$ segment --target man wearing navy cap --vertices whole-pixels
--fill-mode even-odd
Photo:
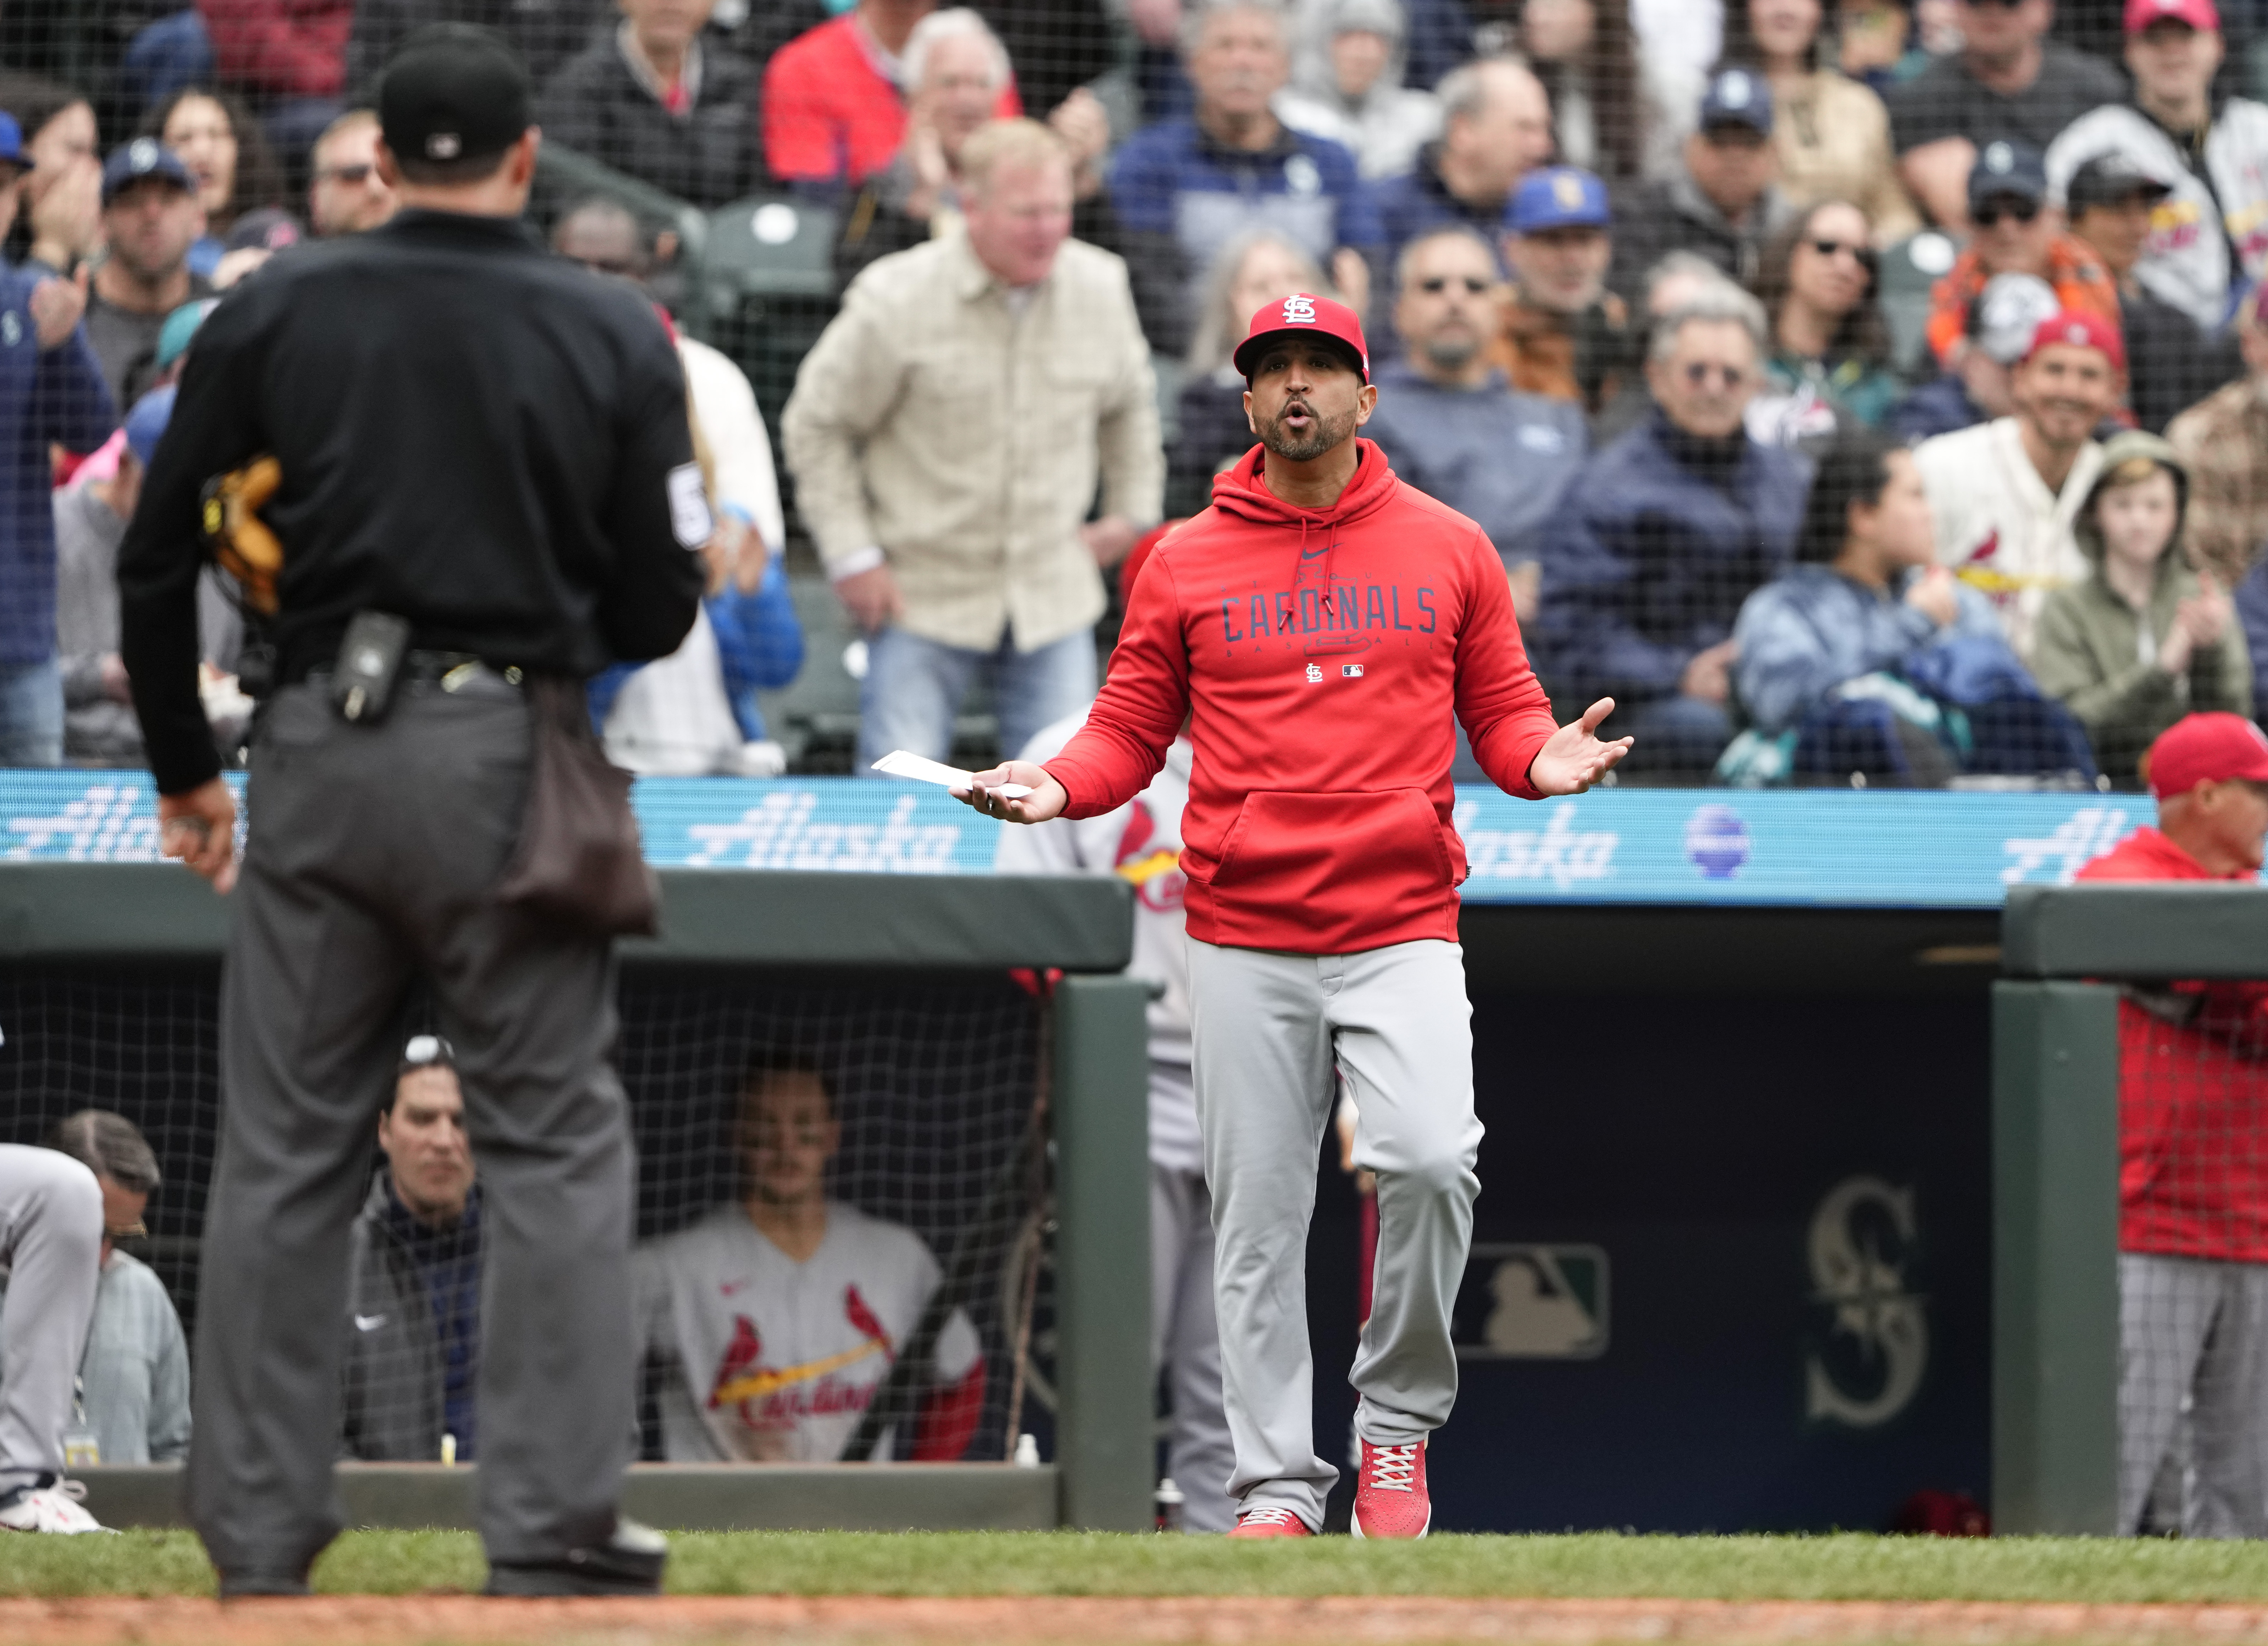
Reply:
[[[115,402],[129,406],[152,384],[157,343],[167,316],[182,303],[213,294],[211,285],[188,268],[188,249],[203,233],[208,221],[191,174],[179,157],[154,137],[139,137],[113,151],[103,169],[101,195],[108,255],[95,272],[86,317],[87,333]]]
[[[341,1324],[372,1118],[396,1079],[395,1006],[422,975],[458,1056],[469,1133],[483,1163],[488,1285],[481,1321],[479,1519],[495,1594],[653,1593],[666,1560],[662,1539],[618,1516],[636,1364],[629,1265],[636,1173],[614,1047],[612,934],[637,922],[637,910],[578,899],[589,877],[558,876],[541,903],[509,896],[516,840],[551,826],[582,842],[635,830],[626,815],[562,802],[529,777],[536,741],[586,721],[581,683],[611,665],[672,653],[695,618],[711,520],[675,350],[645,299],[551,255],[523,222],[540,144],[523,63],[488,30],[444,24],[412,37],[379,85],[380,164],[404,209],[382,228],[298,247],[232,293],[199,330],[119,557],[122,653],[160,801],[161,847],[235,896],[219,1028],[226,1128],[209,1203],[202,1303],[187,1505],[227,1595],[306,1593],[309,1566],[341,1528],[330,1467],[341,1429]],[[249,601],[271,615],[276,679],[249,760],[260,811],[239,875],[233,804],[198,695],[196,586],[209,558],[202,501],[213,485],[238,500],[267,490],[265,534],[218,524]]]
[[[51,445],[85,453],[100,445],[115,425],[115,410],[81,321],[87,306],[88,277],[85,270],[64,281],[37,264],[0,270],[0,766],[55,766],[63,760],[64,710],[56,645],[55,534],[49,482]],[[13,225],[24,176],[33,168],[15,120],[0,114],[0,237]]]
[[[1522,181],[1508,205],[1499,247],[1513,279],[1501,299],[1499,330],[1490,354],[1517,390],[1579,403],[1587,416],[1595,415],[1616,390],[1631,353],[1624,302],[1604,288],[1612,257],[1611,214],[1606,185],[1593,173],[1557,166],[1533,173]]]
[[[1775,114],[1770,85],[1762,74],[1736,66],[1719,70],[1706,85],[1700,106],[1697,128],[1683,146],[1681,169],[1661,181],[1636,185],[1617,205],[1618,232],[1608,284],[1626,299],[1638,296],[1646,272],[1672,250],[1694,251],[1744,286],[1754,283],[1765,240],[1784,224],[1793,209],[1776,187],[1778,163],[1771,140]]]

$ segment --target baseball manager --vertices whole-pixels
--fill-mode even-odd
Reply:
[[[1611,699],[1559,727],[1526,660],[1500,559],[1475,523],[1399,482],[1377,447],[1357,435],[1377,403],[1359,320],[1337,302],[1298,294],[1256,313],[1234,357],[1258,448],[1215,480],[1212,506],[1162,542],[1135,587],[1108,679],[1081,731],[1045,765],[1013,762],[977,776],[969,803],[1011,822],[1091,816],[1124,804],[1154,777],[1188,714],[1195,753],[1183,829],[1195,1088],[1217,1234],[1215,1285],[1240,1537],[1305,1536],[1318,1531],[1336,1470],[1314,1450],[1303,1260],[1321,1138],[1334,1107],[1336,1064],[1360,1105],[1354,1162],[1376,1174],[1379,1232],[1373,1305],[1353,1369],[1361,1456],[1352,1529],[1362,1537],[1422,1537],[1431,1523],[1424,1446],[1450,1413],[1458,1379],[1449,1317],[1469,1246],[1480,1126],[1474,1112],[1470,1021],[1456,926],[1464,851],[1452,823],[1454,716],[1492,780],[1526,799],[1584,792],[1631,746],[1595,737]],[[996,791],[1010,782],[1035,791],[1012,801]]]

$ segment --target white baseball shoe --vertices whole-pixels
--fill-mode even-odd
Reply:
[[[19,1487],[0,1496],[0,1530],[62,1534],[108,1533],[113,1530],[101,1525],[81,1504],[85,1490],[84,1482],[44,1473],[30,1486]]]

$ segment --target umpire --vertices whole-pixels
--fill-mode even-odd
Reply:
[[[394,1077],[397,1012],[414,971],[427,974],[455,1047],[491,1220],[482,1311],[479,1509],[494,1594],[652,1592],[666,1559],[659,1537],[617,1517],[636,1361],[627,1272],[635,1175],[622,1090],[609,1061],[616,1032],[610,941],[519,912],[494,895],[519,840],[536,746],[528,690],[672,652],[694,620],[709,525],[675,354],[656,316],[637,297],[549,256],[521,221],[540,147],[525,67],[495,34],[448,24],[415,34],[388,65],[379,92],[380,170],[404,209],[379,231],[293,250],[230,296],[202,329],[119,559],[123,653],[158,793],[165,846],[226,892],[236,881],[233,807],[199,702],[195,596],[208,488],[261,457],[281,467],[264,518],[283,550],[274,625],[278,685],[254,740],[249,798],[257,825],[245,853],[221,994],[223,1127],[204,1237],[188,1507],[227,1595],[305,1593],[311,1563],[342,1525],[334,1491],[349,1229],[367,1185],[370,1128]],[[389,630],[401,655],[387,712],[386,686]]]

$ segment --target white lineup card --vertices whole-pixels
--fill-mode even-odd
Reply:
[[[873,770],[890,775],[957,788],[972,788],[976,783],[972,773],[902,750],[893,750],[873,764]],[[1012,783],[997,786],[989,791],[1011,800],[1027,797],[1034,792],[1028,786]]]

